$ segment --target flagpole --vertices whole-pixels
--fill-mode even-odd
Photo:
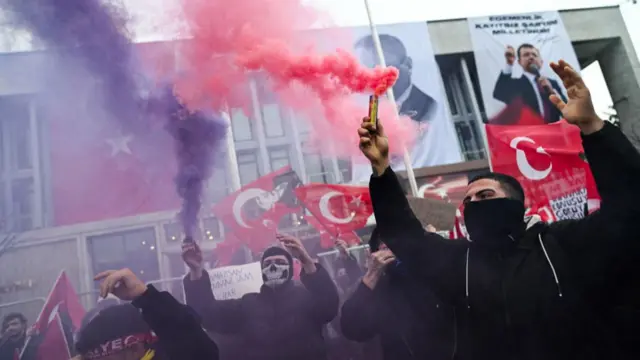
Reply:
[[[377,28],[373,20],[372,14],[368,0],[364,0],[364,2],[368,18],[372,37],[379,63],[382,67],[386,67],[386,63]],[[409,182],[412,196],[417,197],[418,193],[417,183],[411,161],[410,155],[406,147],[403,146],[403,159],[407,173],[407,175]],[[396,103],[395,97],[392,88],[388,88],[387,91],[387,96],[391,103],[395,105]],[[399,119],[399,114],[397,106],[394,105],[396,121]]]

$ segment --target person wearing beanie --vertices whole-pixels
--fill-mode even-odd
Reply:
[[[204,327],[211,332],[229,334],[238,336],[244,344],[243,355],[232,358],[246,360],[327,360],[327,350],[322,333],[323,327],[337,315],[339,301],[336,287],[327,271],[310,257],[299,239],[286,235],[277,235],[277,239],[285,248],[276,246],[266,249],[261,259],[262,275],[264,283],[259,292],[247,294],[239,299],[216,300],[213,293],[210,278],[202,266],[202,256],[199,247],[193,243],[183,244],[183,258],[191,271],[184,277],[184,286],[187,303],[202,317]],[[293,257],[299,260],[302,266],[300,279],[303,286],[296,285],[293,281]]]
[[[78,353],[77,360],[218,360],[218,348],[202,328],[198,317],[191,309],[181,304],[168,293],[158,291],[151,285],[147,286],[128,269],[114,271],[107,271],[96,276],[96,280],[102,280],[100,291],[103,298],[111,294],[124,301],[131,301],[131,303],[112,305],[102,309],[82,327],[78,333],[75,346]]]

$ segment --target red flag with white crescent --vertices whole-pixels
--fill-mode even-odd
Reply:
[[[493,171],[510,175],[518,179],[524,189],[527,200],[526,206],[532,212],[552,220],[577,219],[585,217],[585,207],[590,199],[597,199],[590,169],[587,163],[581,156],[584,152],[578,128],[563,121],[547,125],[515,126],[486,125],[486,130],[491,156]],[[522,112],[530,112],[529,116],[538,116],[525,107]]]
[[[288,166],[264,176],[234,192],[215,205],[212,210],[214,214],[235,237],[253,251],[257,253],[275,241],[275,236],[279,223],[283,217],[301,210],[299,202],[293,190],[302,184],[296,173]]]
[[[357,236],[353,236],[353,231],[363,228],[366,224],[368,219],[373,213],[371,198],[367,187],[329,184],[309,184],[296,189],[295,193],[302,202],[307,210],[312,213],[315,220],[311,222],[318,230],[322,229],[330,234],[335,238],[342,238],[349,243],[356,242]]]

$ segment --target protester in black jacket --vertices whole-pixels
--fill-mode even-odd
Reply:
[[[412,212],[396,176],[388,166],[388,144],[382,127],[374,128],[366,120],[359,131],[361,149],[371,162],[375,173],[370,182],[370,190],[378,229],[392,251],[417,276],[441,297],[457,307],[458,323],[458,359],[621,359],[616,338],[610,335],[605,312],[609,295],[605,290],[606,275],[628,243],[636,240],[629,230],[637,230],[638,200],[637,186],[640,181],[640,156],[625,136],[614,126],[599,119],[595,113],[588,90],[577,72],[563,61],[551,66],[565,83],[570,99],[566,104],[555,96],[550,97],[568,122],[577,125],[582,131],[584,149],[602,199],[601,210],[581,220],[560,222],[549,225],[533,221],[524,221],[524,192],[515,178],[499,174],[490,174],[471,181],[466,192],[464,218],[471,241],[445,239],[433,233],[426,233]]]
[[[453,308],[441,302],[426,288],[416,281],[403,264],[398,262],[393,254],[379,239],[378,233],[375,229],[369,242],[372,253],[368,270],[355,292],[344,304],[341,311],[341,327],[343,335],[351,341],[366,342],[379,335],[385,360],[407,360],[412,359],[449,360],[454,354],[454,317]]]
[[[196,244],[185,244],[183,248],[183,258],[189,267],[191,272],[184,278],[184,286],[187,303],[199,313],[207,330],[216,333],[235,334],[241,338],[245,346],[242,360],[325,360],[327,351],[322,332],[324,326],[336,316],[338,309],[338,296],[335,285],[326,270],[314,262],[298,239],[285,235],[279,235],[278,238],[287,250],[280,247],[272,247],[265,250],[261,262],[264,284],[258,293],[245,294],[241,299],[216,300],[213,294],[210,279],[206,272],[202,267],[202,256]],[[301,282],[304,286],[298,286],[292,282],[293,270],[293,254],[302,264]]]
[[[76,343],[76,348],[82,360],[102,359],[119,360],[139,359],[144,360],[218,360],[218,348],[201,327],[199,320],[194,311],[179,303],[168,292],[160,292],[151,285],[147,286],[128,269],[103,272],[95,280],[103,280],[101,287],[101,296],[105,297],[108,293],[112,293],[122,300],[133,302],[129,304],[116,305],[103,309],[80,330]]]

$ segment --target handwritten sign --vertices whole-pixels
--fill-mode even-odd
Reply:
[[[241,265],[224,267],[210,270],[209,271],[213,292],[217,300],[233,299],[237,299],[248,293],[258,292],[263,283],[262,276],[261,267],[259,262]]]

